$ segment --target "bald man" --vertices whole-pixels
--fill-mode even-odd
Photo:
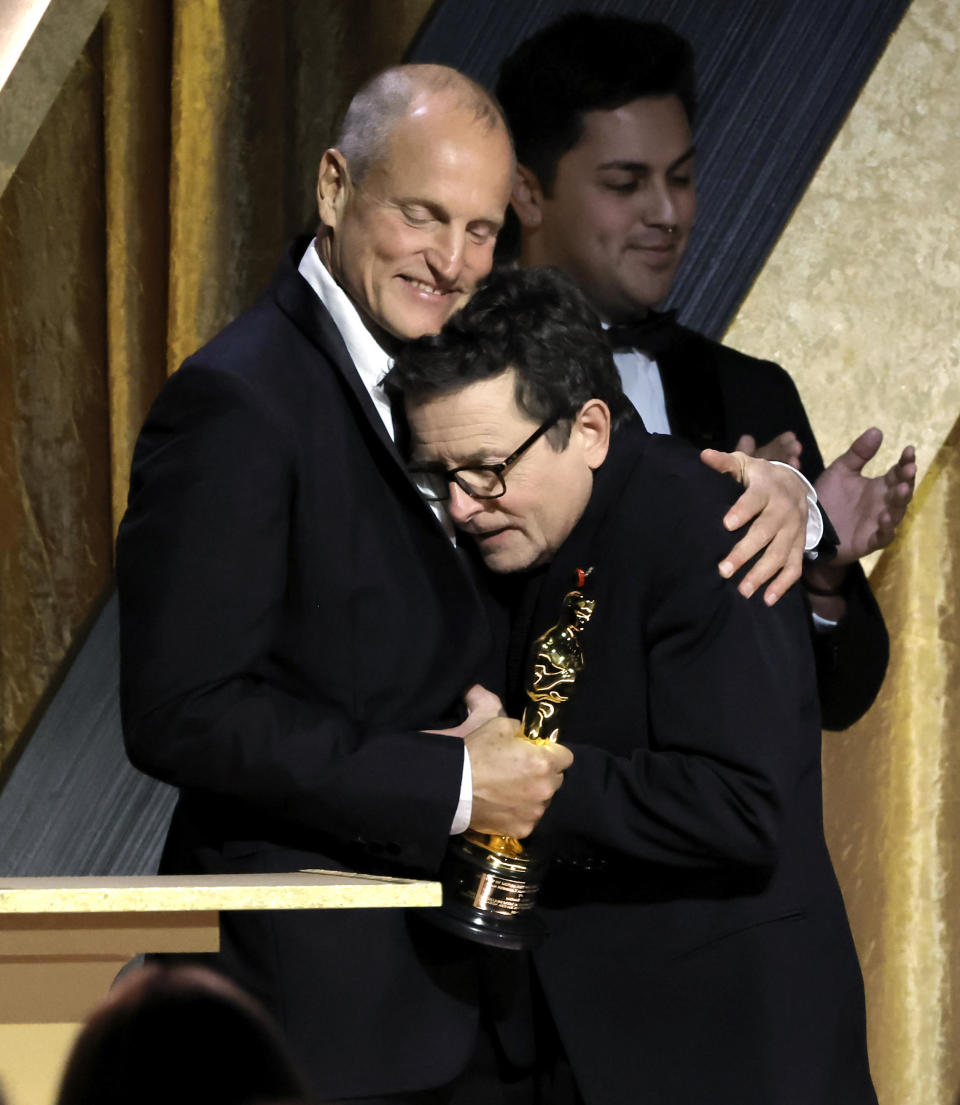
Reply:
[[[161,866],[164,873],[261,872],[324,868],[414,877],[435,874],[452,833],[468,827],[526,836],[560,783],[570,752],[514,741],[515,723],[498,716],[499,700],[474,684],[489,679],[492,635],[468,566],[405,472],[380,380],[397,341],[438,330],[488,271],[513,179],[513,150],[499,110],[480,86],[441,66],[390,69],[356,96],[336,147],[323,154],[317,187],[321,226],[315,240],[295,243],[267,294],[182,366],[157,399],[135,450],[129,505],[118,541],[124,729],[133,763],[181,789]],[[258,996],[279,1019],[319,1096],[340,1099],[412,1093],[453,1083],[468,1066],[477,1036],[480,957],[397,909],[227,914],[216,965]]]

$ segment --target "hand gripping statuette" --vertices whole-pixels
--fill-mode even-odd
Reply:
[[[475,942],[512,949],[530,948],[541,942],[546,930],[534,910],[536,895],[549,858],[535,855],[514,837],[484,834],[469,830],[452,842],[441,873],[444,901],[440,911],[430,911],[430,919],[442,927]],[[564,597],[558,622],[535,641],[525,692],[530,700],[524,712],[518,738],[542,745],[560,740],[564,704],[571,698],[585,662],[580,634],[593,614],[595,600],[585,598],[578,588]],[[589,571],[578,570],[578,586],[582,586]]]

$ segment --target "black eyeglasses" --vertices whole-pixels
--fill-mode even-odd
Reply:
[[[559,421],[559,417],[553,417],[539,427],[509,456],[504,461],[486,465],[468,465],[450,469],[439,467],[411,467],[409,471],[422,495],[432,501],[446,501],[449,497],[449,485],[452,480],[468,495],[477,500],[495,499],[504,495],[506,488],[503,473],[521,457],[533,444]]]

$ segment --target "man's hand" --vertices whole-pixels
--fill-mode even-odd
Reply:
[[[517,737],[519,722],[510,719],[496,717],[466,737],[465,743],[469,753],[473,780],[473,802],[470,828],[478,832],[523,838],[532,832],[563,780],[563,772],[573,762],[573,754],[560,744],[538,745]]]
[[[714,470],[733,475],[746,489],[724,517],[723,522],[728,530],[737,530],[753,519],[750,529],[718,566],[721,575],[728,579],[755,555],[763,550],[762,554],[737,587],[741,594],[748,598],[765,582],[764,601],[771,606],[799,579],[802,570],[807,518],[807,491],[802,481],[786,470],[739,452],[728,453],[707,449],[701,453],[701,460]]]
[[[758,447],[754,437],[748,434],[742,435],[736,444],[735,450],[743,452],[749,456],[772,461],[778,461],[786,463],[799,470],[802,445],[793,431],[788,431],[779,435],[763,446]]]
[[[848,565],[868,554],[890,544],[913,496],[917,470],[913,446],[904,448],[898,461],[882,475],[868,479],[862,472],[864,465],[876,455],[883,438],[880,428],[871,427],[854,440],[849,449],[830,464],[815,482],[818,497],[835,528],[840,541],[836,557],[831,563],[835,566]]]
[[[480,684],[473,684],[464,695],[464,703],[467,710],[467,718],[456,727],[445,729],[424,730],[428,732],[457,737],[463,739],[490,719],[506,716],[505,711],[498,696],[489,691]]]

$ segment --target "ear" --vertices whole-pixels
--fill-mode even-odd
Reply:
[[[542,220],[543,193],[536,174],[524,165],[518,163],[515,181],[511,197],[511,202],[521,224],[526,229],[533,229],[539,226]]]
[[[595,398],[587,401],[577,414],[572,431],[579,435],[584,456],[589,467],[594,471],[603,464],[608,453],[611,430],[611,417],[609,408],[603,400]]]
[[[346,160],[338,149],[330,148],[325,151],[320,162],[317,187],[317,200],[320,219],[325,226],[335,229],[342,219],[345,206],[351,188],[350,175]]]

